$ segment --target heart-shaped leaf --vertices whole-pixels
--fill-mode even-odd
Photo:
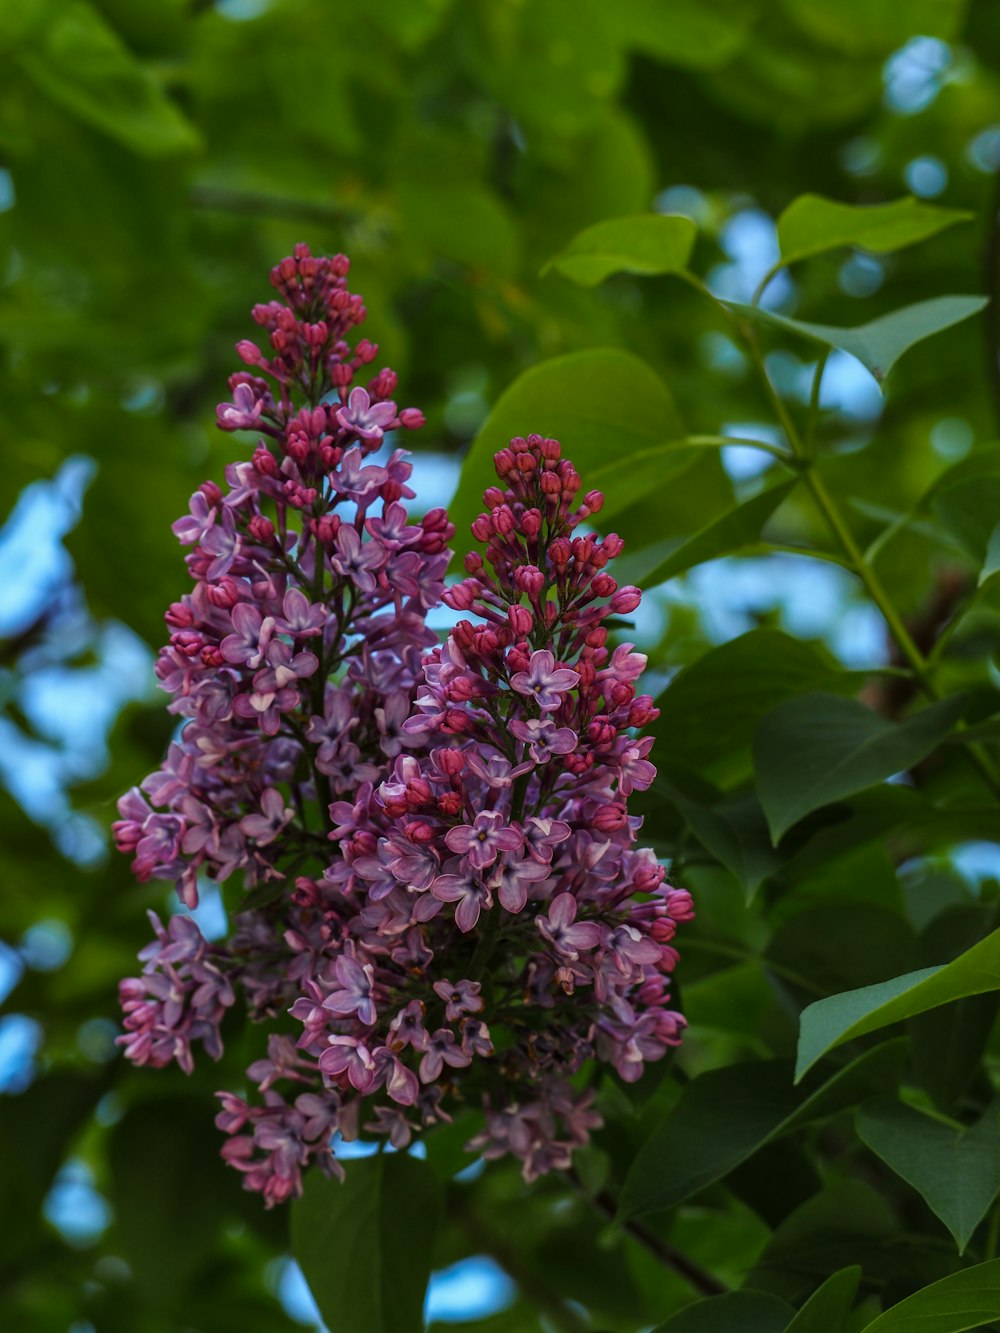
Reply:
[[[995,1105],[973,1126],[966,1129],[952,1127],[899,1101],[880,1099],[862,1106],[855,1120],[859,1136],[888,1165],[916,1189],[953,1235],[961,1254],[1000,1190],[1000,1116]]]

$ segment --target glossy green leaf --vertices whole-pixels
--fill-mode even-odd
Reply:
[[[847,1319],[857,1291],[862,1269],[855,1265],[840,1270],[831,1275],[813,1294],[797,1313],[784,1333],[844,1333]]]
[[[751,898],[767,877],[776,871],[782,859],[771,843],[763,814],[753,793],[742,793],[728,799],[709,803],[695,799],[671,786],[670,798],[695,836],[739,881]]]
[[[1000,1190],[1000,1115],[996,1106],[988,1110],[975,1125],[964,1129],[952,1127],[901,1102],[881,1098],[860,1108],[855,1121],[859,1136],[880,1158],[922,1195],[930,1208],[948,1226],[961,1255]]]
[[[943,740],[963,712],[965,697],[946,699],[920,711],[896,725],[855,701],[824,693],[813,693],[784,701],[761,721],[754,742],[754,764],[759,795],[775,844],[787,830],[811,812],[877,784],[919,762]]]
[[[554,268],[582,286],[596,286],[614,273],[623,272],[640,275],[658,275],[681,272],[686,269],[698,230],[692,219],[683,215],[639,214],[600,222],[579,233],[562,252],[551,260],[544,271]]]
[[[697,1301],[688,1306],[659,1326],[653,1333],[736,1333],[781,1333],[787,1327],[792,1308],[776,1297],[764,1292],[748,1291],[735,1291]]]
[[[895,1305],[866,1326],[862,1333],[960,1333],[996,1319],[1000,1314],[1000,1260],[992,1260],[955,1273],[936,1282]]]
[[[988,304],[988,298],[977,296],[943,296],[919,302],[855,327],[842,328],[799,321],[748,304],[729,302],[729,308],[741,318],[846,352],[855,357],[866,367],[880,385],[884,384],[893,367],[908,350],[921,341],[977,314]]]
[[[621,1194],[620,1216],[623,1220],[645,1212],[670,1208],[726,1176],[760,1148],[801,1125],[845,1109],[870,1094],[872,1086],[895,1086],[903,1056],[903,1043],[893,1041],[867,1052],[826,1081],[814,1080],[808,1089],[797,1092],[792,1083],[790,1062],[777,1060],[734,1064],[706,1072],[685,1085],[677,1105],[644,1143],[629,1171]]]
[[[302,1198],[292,1205],[292,1250],[326,1323],[340,1333],[411,1333],[420,1326],[422,1305],[430,1271],[433,1242],[442,1203],[441,1182],[426,1162],[401,1153],[381,1154],[348,1162],[344,1183],[311,1173]]]
[[[482,492],[496,481],[492,457],[515,436],[535,433],[557,437],[588,485],[606,486],[604,518],[623,508],[691,463],[688,451],[669,450],[670,443],[684,434],[667,387],[646,363],[629,352],[611,347],[577,352],[540,363],[522,374],[499,398],[464,460],[459,488],[448,509],[457,529],[455,544],[464,550],[469,526],[482,509]]]
[[[914,971],[888,981],[846,992],[820,1000],[806,1008],[801,1015],[796,1077],[800,1078],[828,1051],[845,1042],[955,1000],[1000,989],[1000,929],[995,931],[949,964]]]
[[[131,53],[95,7],[82,0],[64,0],[51,10],[47,23],[34,34],[37,40],[17,51],[17,62],[50,98],[138,153],[154,157],[193,151],[199,147],[199,134],[163,91],[152,75]]]
[[[957,223],[970,220],[974,215],[966,211],[942,208],[907,197],[885,204],[854,206],[813,194],[805,194],[793,201],[778,218],[778,237],[783,262],[787,264],[837,248],[853,246],[877,253],[889,253],[924,240]]]
[[[646,587],[652,587],[671,579],[699,564],[734,553],[758,540],[766,523],[798,484],[796,478],[763,491],[712,522],[692,536],[677,543],[675,549],[639,574],[639,582]]]

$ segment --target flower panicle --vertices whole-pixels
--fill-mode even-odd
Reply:
[[[260,434],[253,456],[226,469],[227,490],[205,482],[176,526],[195,586],[166,613],[171,634],[156,667],[183,727],[160,769],[122,799],[115,837],[141,879],[172,879],[184,904],[196,904],[199,876],[221,882],[238,873],[250,891],[228,941],[208,946],[189,917],[176,916],[143,956],[143,976],[122,982],[126,1053],[138,1063],[192,1065],[192,1041],[218,1059],[221,1021],[239,993],[257,1021],[289,1015],[298,1035],[271,1032],[267,1055],[247,1070],[262,1099],[255,1104],[221,1092],[225,1157],[271,1205],[296,1195],[310,1163],[335,1173],[334,1136],[383,1135],[398,1149],[468,1104],[481,1104],[484,1122],[469,1151],[518,1157],[527,1180],[565,1165],[601,1120],[586,1075],[606,1063],[629,1083],[680,1041],[685,1021],[668,1001],[675,929],[693,915],[689,894],[669,886],[652,851],[636,846],[641,820],[627,806],[654,778],[649,738],[636,735],[658,712],[636,688],[646,660],[630,643],[609,644],[609,622],[637,608],[639,590],[618,586],[608,567],[624,543],[580,528],[601,506],[554,440],[530,434],[495,455],[497,483],[486,490],[463,580],[444,588],[452,526],[443,510],[408,519],[410,465],[400,449],[377,462],[384,435],[423,422],[416,409],[397,410],[392,371],[355,383],[378,349],[348,337],[366,315],[362,301],[346,291],[347,259],[316,259],[302,246],[271,273],[281,299],[253,309],[270,346],[238,345],[249,372],[235,374],[218,425]],[[441,644],[426,625],[427,612],[441,603],[467,614]]]

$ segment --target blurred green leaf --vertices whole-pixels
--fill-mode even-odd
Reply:
[[[665,63],[699,69],[709,69],[722,66],[739,50],[756,16],[753,4],[740,0],[717,0],[711,7],[696,0],[622,0],[616,8],[616,14],[630,45]]]
[[[420,1326],[420,1314],[430,1270],[435,1231],[442,1206],[442,1184],[427,1163],[404,1153],[380,1153],[373,1157],[348,1162],[344,1183],[312,1173],[301,1199],[292,1204],[292,1250],[326,1323],[338,1333],[411,1333]]]
[[[971,317],[984,309],[990,298],[977,296],[943,296],[916,303],[852,328],[841,328],[794,320],[753,305],[728,301],[729,310],[749,322],[777,329],[848,353],[858,359],[882,386],[895,365],[906,352],[919,342]]]
[[[31,35],[36,39],[17,51],[17,62],[47,95],[77,115],[138,153],[154,157],[191,152],[200,147],[200,136],[143,65],[129,51],[98,11],[84,0],[63,0],[50,11],[46,24]]]
[[[1000,1260],[993,1260],[957,1272],[936,1282],[895,1305],[866,1326],[864,1333],[954,1333],[975,1328],[1000,1316]]]
[[[496,481],[492,457],[514,437],[535,433],[558,437],[581,475],[608,487],[602,517],[610,516],[647,492],[654,479],[660,484],[691,461],[687,453],[669,452],[668,444],[684,434],[670,396],[661,379],[639,357],[615,347],[583,351],[546,361],[525,372],[501,395],[465,457],[458,491],[449,508],[460,544],[482,506],[482,491]]]
[[[894,1099],[879,1099],[860,1107],[855,1121],[860,1137],[889,1167],[915,1188],[949,1229],[961,1255],[1000,1190],[1000,1105],[995,1103],[971,1128],[952,1127]]]
[[[1000,989],[1000,929],[949,963],[936,967],[920,969],[890,980],[819,1000],[804,1010],[801,1016],[796,1075],[798,1080],[828,1051],[845,1042],[955,1000]]]
[[[888,204],[853,206],[812,194],[805,194],[793,201],[778,218],[778,236],[783,263],[788,264],[837,248],[852,246],[881,254],[898,250],[926,239],[959,222],[971,220],[974,215],[964,210],[945,209],[905,197]]]
[[[916,713],[903,722],[895,725],[854,700],[817,692],[786,700],[761,720],[754,742],[754,763],[758,790],[775,845],[789,828],[813,811],[876,784],[917,764],[943,740],[965,709],[963,696],[943,700]]]
[[[697,234],[697,226],[689,217],[682,215],[639,214],[600,222],[579,233],[561,253],[548,262],[543,272],[554,268],[582,286],[595,286],[612,274],[620,272],[642,275],[658,275],[681,272],[686,268]]]

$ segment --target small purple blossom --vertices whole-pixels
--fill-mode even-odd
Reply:
[[[445,837],[445,843],[451,851],[468,856],[470,864],[478,870],[493,864],[500,852],[518,851],[523,845],[523,836],[519,830],[506,824],[503,815],[496,811],[484,811],[477,814],[472,825],[461,825],[449,830]]]

